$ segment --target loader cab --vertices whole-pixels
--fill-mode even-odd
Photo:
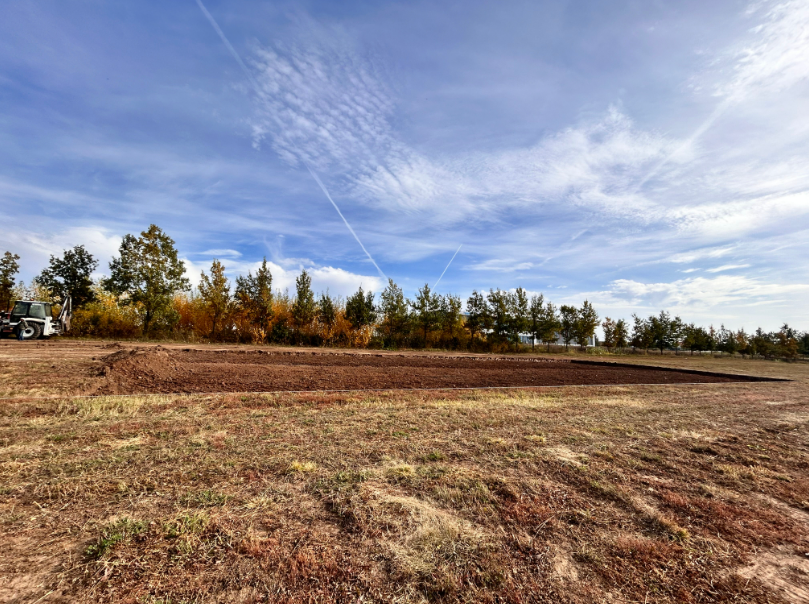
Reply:
[[[43,301],[20,300],[15,302],[14,306],[8,318],[3,320],[0,326],[0,337],[7,336],[14,334],[19,323],[22,319],[26,320],[27,328],[23,330],[23,340],[35,340],[41,337],[48,337],[52,335],[60,335],[63,331],[64,322],[60,319],[55,322],[52,313],[52,303]]]
[[[39,319],[43,320],[48,319],[52,319],[52,308],[50,303],[33,301],[16,301],[10,316],[10,321],[13,323],[19,322],[20,319],[24,318]]]

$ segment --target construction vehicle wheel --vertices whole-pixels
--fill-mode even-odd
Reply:
[[[41,336],[42,332],[42,327],[39,323],[28,323],[28,327],[23,331],[23,340],[36,340]]]

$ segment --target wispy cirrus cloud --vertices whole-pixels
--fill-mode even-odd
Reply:
[[[723,272],[731,270],[736,270],[750,267],[750,264],[727,264],[722,266],[706,269],[706,273],[714,273]]]
[[[788,2],[751,11],[760,21],[740,44],[725,51],[701,77],[707,81],[721,105],[697,131],[681,138],[637,127],[625,112],[613,106],[601,116],[544,136],[533,145],[453,153],[432,153],[405,142],[397,130],[396,100],[375,66],[346,44],[328,43],[299,47],[256,47],[250,61],[263,94],[252,125],[256,145],[266,139],[290,165],[305,160],[331,175],[337,194],[358,200],[375,209],[414,215],[441,223],[499,221],[505,212],[526,212],[532,215],[585,210],[607,218],[639,225],[655,224],[710,238],[722,230],[728,237],[747,233],[787,216],[809,213],[805,189],[809,186],[809,175],[796,169],[808,156],[805,144],[784,160],[777,156],[768,162],[718,154],[711,158],[697,148],[699,139],[730,103],[740,104],[757,96],[793,87],[809,75],[809,10],[802,2]],[[654,173],[655,188],[648,192],[643,186]]]
[[[255,145],[267,139],[283,159],[296,166],[302,160],[332,174],[340,185],[340,193],[360,199],[370,206],[390,211],[427,213],[435,220],[497,220],[492,210],[510,208],[530,209],[557,203],[643,218],[654,214],[652,204],[629,189],[642,169],[668,152],[677,142],[635,128],[629,118],[614,106],[600,120],[565,129],[525,148],[479,151],[456,155],[428,155],[400,141],[392,125],[395,106],[385,86],[376,79],[373,70],[356,57],[343,51],[257,48],[251,63],[257,71],[257,78],[262,93],[253,127]]]
[[[809,78],[809,5],[802,0],[789,0],[774,2],[758,2],[751,4],[747,11],[748,17],[761,19],[751,29],[752,35],[734,47],[727,50],[717,63],[717,67],[725,70],[726,77],[714,86],[714,94],[738,103],[755,94],[769,94],[781,92]]]
[[[214,257],[221,258],[240,258],[242,255],[242,253],[236,250],[230,249],[210,249],[198,253],[197,255],[201,255]]]
[[[645,283],[629,279],[621,279],[613,281],[607,290],[580,294],[607,308],[616,307],[657,309],[666,308],[675,310],[688,309],[694,312],[710,310],[729,305],[738,306],[768,305],[777,306],[783,302],[792,300],[795,295],[809,291],[809,283],[794,283],[790,284],[774,283],[741,275],[722,275],[714,278],[695,277],[666,282]]]
[[[677,263],[692,263],[698,260],[723,257],[733,252],[737,247],[733,245],[728,246],[712,247],[694,250],[675,254],[666,259],[668,262]]]

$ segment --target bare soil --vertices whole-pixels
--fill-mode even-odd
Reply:
[[[103,394],[251,392],[330,390],[456,388],[480,388],[534,386],[704,383],[719,383],[761,379],[695,371],[565,359],[538,358],[395,354],[387,353],[337,353],[249,350],[229,350],[169,349],[161,347],[146,349],[125,349],[103,358],[102,374],[107,378],[95,393]]]

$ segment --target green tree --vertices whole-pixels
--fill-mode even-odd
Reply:
[[[520,334],[524,333],[528,331],[531,323],[531,315],[529,309],[529,300],[526,292],[523,288],[519,287],[510,296],[510,319],[509,330],[511,339],[515,346],[515,351],[518,349],[520,341]]]
[[[346,317],[354,329],[360,329],[374,324],[376,320],[376,309],[374,303],[374,296],[372,292],[365,293],[360,285],[357,292],[351,296],[346,301]]]
[[[801,354],[805,356],[809,354],[809,331],[805,331],[804,333],[799,334],[797,339],[798,343],[798,354]]]
[[[491,316],[491,327],[493,331],[494,338],[499,341],[507,341],[509,338],[511,326],[513,322],[513,302],[511,294],[506,291],[502,291],[498,288],[497,290],[490,290],[487,296],[487,303]]]
[[[575,306],[569,305],[562,305],[560,308],[560,334],[565,344],[566,351],[567,349],[568,351],[569,343],[575,339],[576,337],[578,318],[578,310]]]
[[[331,343],[332,334],[332,330],[336,322],[337,313],[334,301],[328,292],[322,293],[317,304],[317,320],[326,336],[325,339],[327,343]]]
[[[760,326],[750,338],[749,343],[749,348],[751,356],[760,355],[766,357],[771,356],[774,347],[769,334],[765,333]]]
[[[460,297],[450,294],[439,296],[439,324],[442,335],[443,346],[457,350],[460,344],[463,331],[463,323],[461,311],[462,307],[462,303]]]
[[[382,291],[379,310],[382,317],[380,327],[386,346],[401,345],[405,340],[409,321],[408,302],[404,295],[403,290],[389,278],[388,286]]]
[[[0,310],[7,311],[10,309],[15,285],[15,278],[19,271],[19,262],[20,256],[9,251],[6,251],[0,261]]]
[[[697,326],[693,323],[682,326],[682,341],[683,347],[688,348],[693,356],[694,351],[700,351],[707,350],[709,346],[709,333],[702,327]]]
[[[540,332],[541,340],[546,344],[550,353],[550,345],[557,340],[557,335],[561,328],[561,323],[558,310],[549,300],[543,308],[541,317]]]
[[[731,330],[728,329],[722,324],[719,331],[717,349],[727,354],[734,355],[739,349],[738,342],[736,338],[736,334]]]
[[[529,322],[528,331],[530,332],[532,340],[532,351],[535,347],[535,342],[542,339],[542,325],[544,298],[543,294],[531,296],[529,311]]]
[[[621,319],[615,323],[614,342],[615,347],[620,348],[625,348],[628,344],[628,340],[629,336],[628,327],[625,320]]]
[[[490,319],[490,314],[487,302],[484,295],[474,290],[466,302],[466,309],[467,313],[466,326],[470,333],[470,347],[474,342],[476,336],[482,335],[483,331],[489,327]]]
[[[94,285],[91,276],[98,265],[98,261],[87,251],[83,245],[78,245],[71,249],[64,251],[62,258],[50,256],[49,265],[36,279],[42,285],[49,290],[54,297],[60,298],[67,294],[71,294],[73,306],[79,308],[95,300]]]
[[[772,335],[776,345],[776,353],[779,357],[791,359],[797,358],[799,351],[799,344],[795,337],[797,335],[795,331],[790,329],[788,325],[784,324],[780,331]]]
[[[798,332],[792,328],[786,322],[781,326],[780,332],[788,339],[794,339],[797,341],[798,336]]]
[[[178,259],[175,242],[158,227],[153,224],[138,237],[128,234],[124,237],[119,249],[119,256],[110,262],[110,278],[103,280],[103,288],[117,295],[122,304],[134,304],[139,308],[142,317],[144,334],[149,336],[155,317],[166,317],[169,324],[177,319],[170,316],[172,298],[177,292],[190,289],[189,280],[184,276],[185,270],[184,264]]]
[[[310,327],[316,317],[317,311],[317,307],[311,285],[311,278],[305,269],[296,279],[296,298],[292,308],[292,316],[293,324],[297,331],[299,340],[306,329]]]
[[[748,335],[743,328],[735,332],[734,336],[736,340],[737,345],[737,349],[742,355],[750,353],[749,347],[750,347],[749,339]]]
[[[646,350],[653,344],[653,340],[650,325],[648,320],[642,318],[636,314],[633,314],[633,327],[631,344],[635,348],[642,348]]]
[[[215,258],[210,269],[210,277],[202,270],[199,288],[199,294],[205,305],[207,313],[212,320],[211,339],[216,339],[217,329],[228,317],[232,309],[233,302],[230,289],[230,283],[225,274],[225,267]]]
[[[581,308],[578,310],[574,329],[576,342],[585,350],[590,338],[594,335],[599,319],[598,315],[593,306],[586,299]]]
[[[616,322],[609,317],[605,317],[605,318],[601,325],[604,336],[604,345],[609,351],[615,346],[615,342]]]
[[[662,355],[665,348],[672,348],[677,345],[682,327],[682,322],[679,317],[671,318],[670,314],[662,310],[658,316],[651,315],[647,321],[649,328],[651,340],[654,346],[660,350]]]
[[[423,344],[426,348],[429,344],[429,333],[437,328],[440,324],[440,297],[431,292],[429,285],[425,284],[417,293],[412,306],[415,315],[414,319],[419,328],[423,333]]]
[[[264,258],[261,266],[254,277],[251,271],[245,277],[237,277],[236,284],[235,297],[239,305],[245,312],[257,339],[263,341],[268,337],[272,329],[271,323],[274,315],[273,307],[272,278],[271,272],[267,265],[266,257]]]

